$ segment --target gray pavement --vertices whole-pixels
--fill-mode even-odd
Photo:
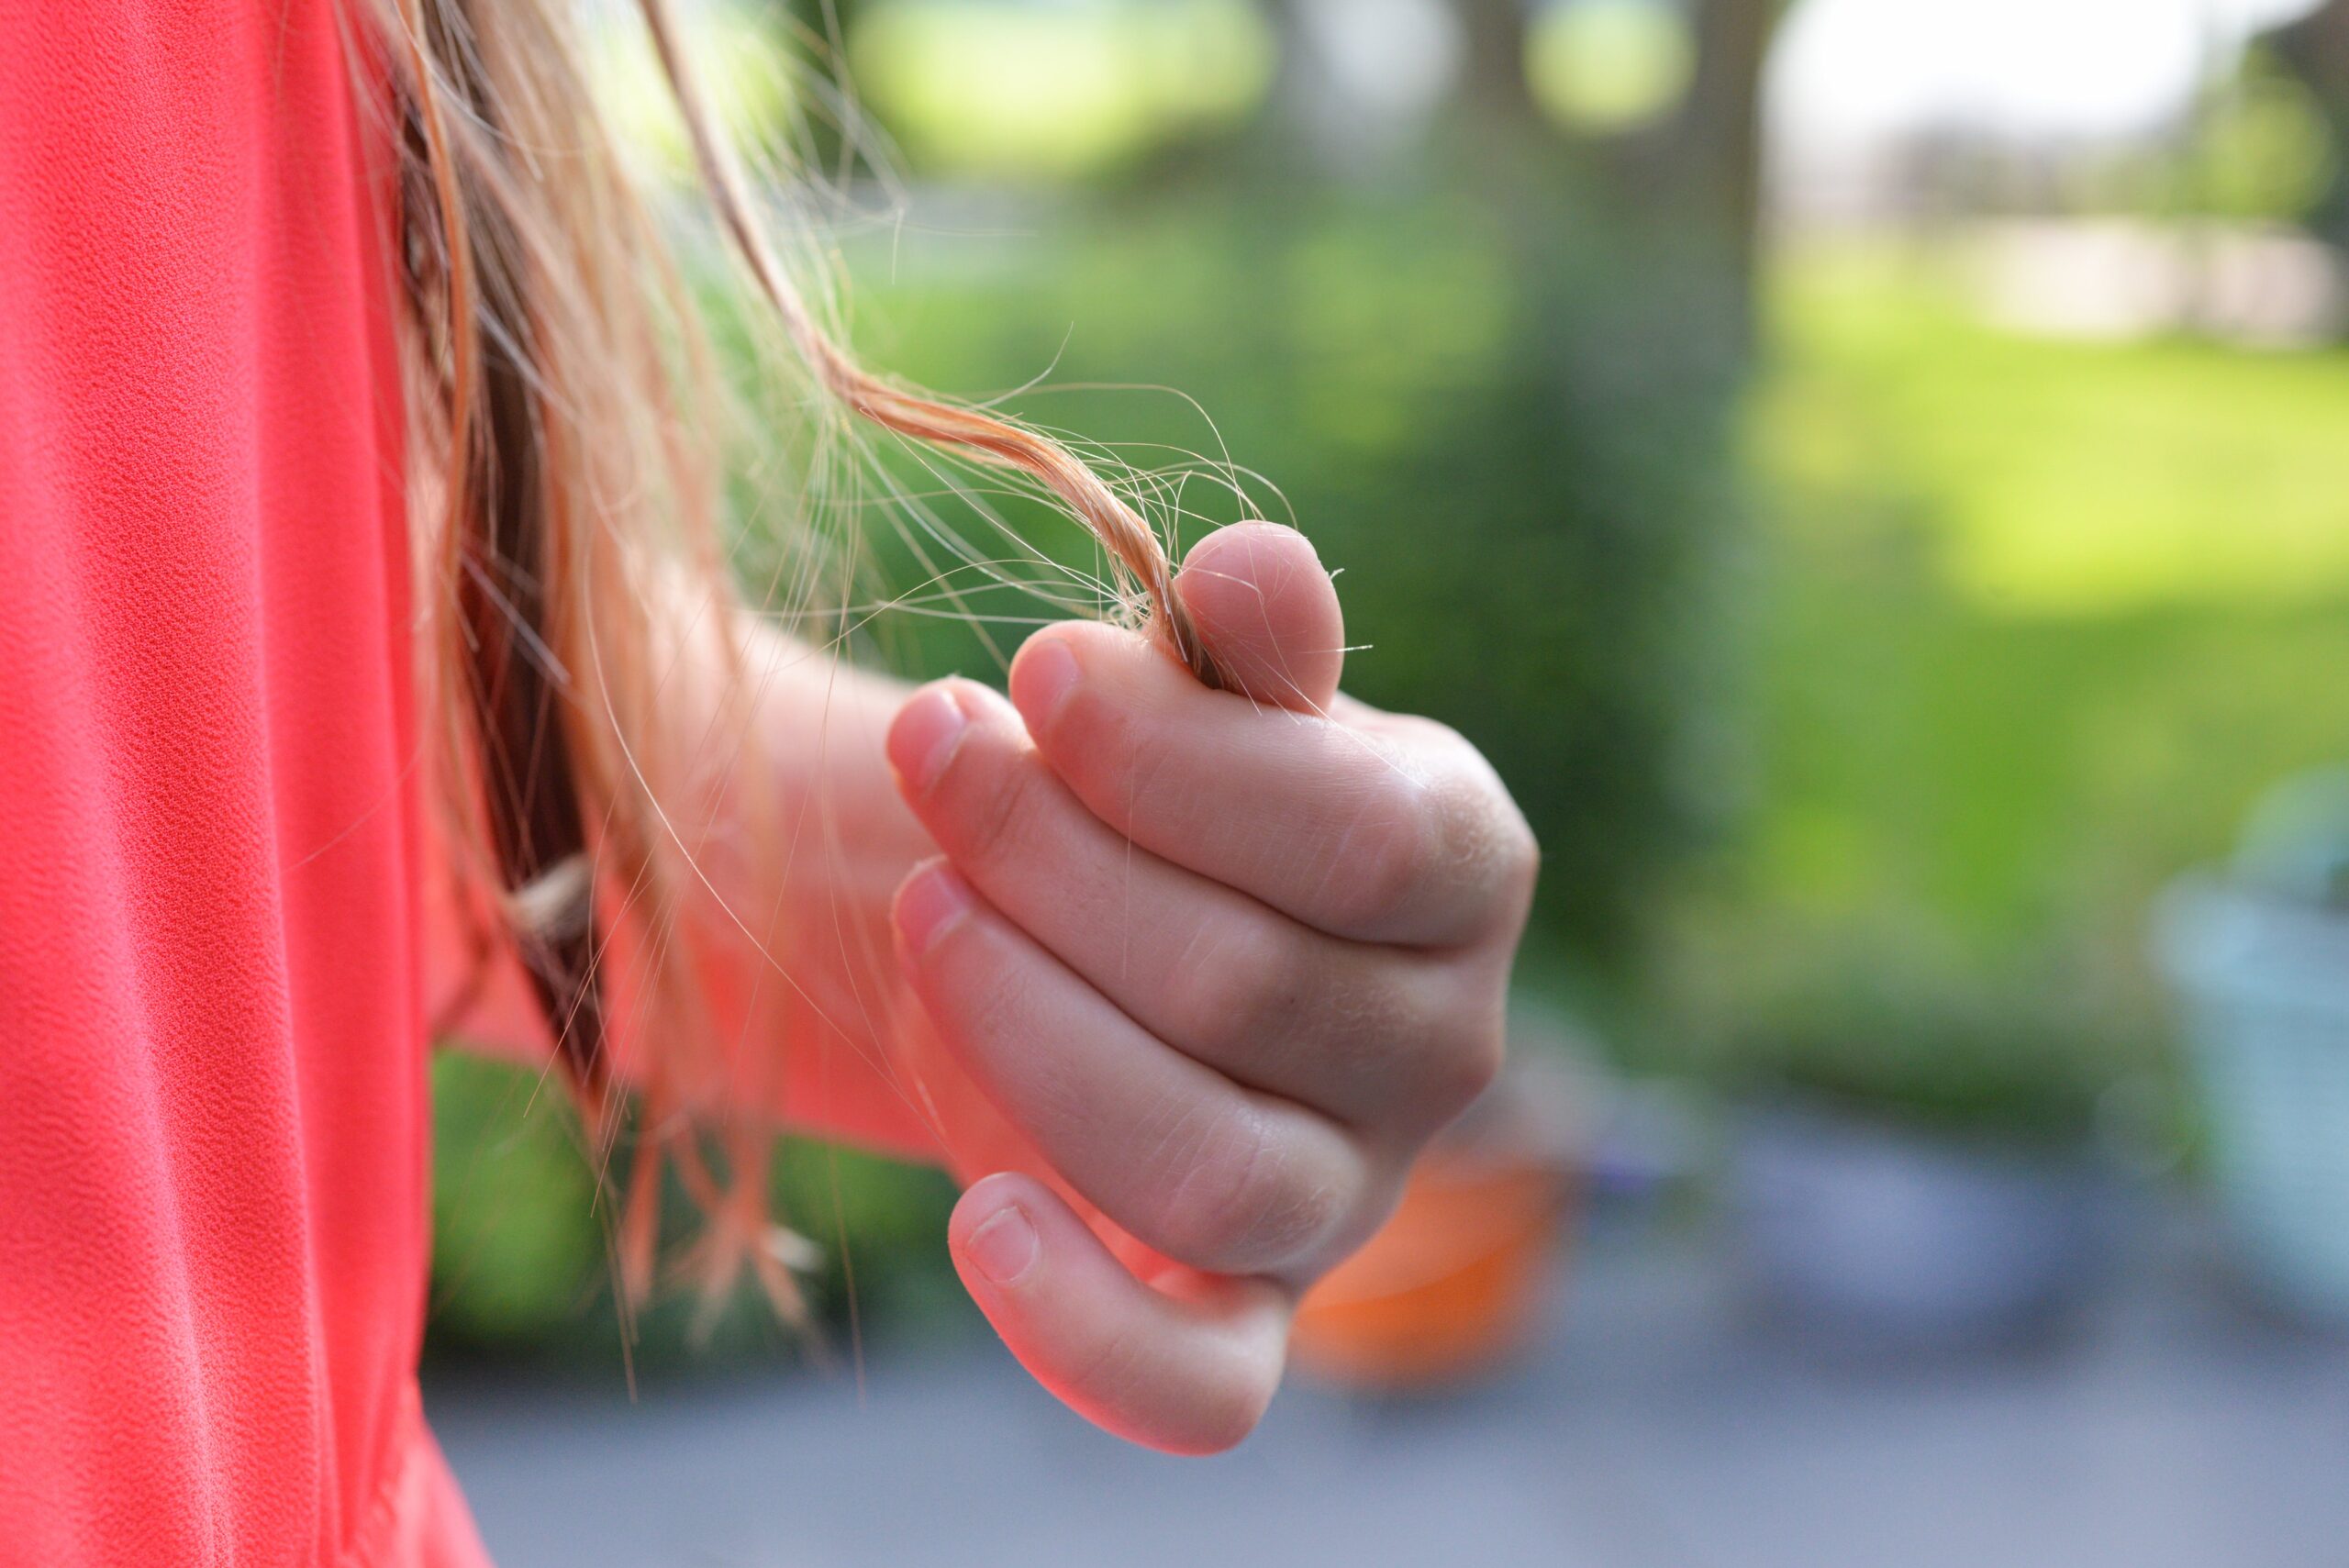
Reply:
[[[1975,1568],[2345,1568],[2349,1563],[2349,1344],[2273,1322],[2230,1295],[2199,1227],[2165,1223],[2063,1340],[2026,1351],[1902,1366],[1828,1364],[1753,1328],[1711,1247],[1619,1235],[1592,1247],[1559,1292],[1548,1342],[1486,1386],[1439,1401],[1370,1403],[1294,1385],[1248,1445],[1215,1461],[1173,1461],[1117,1444],[1060,1410],[984,1336],[868,1353],[863,1375],[774,1373],[648,1383],[632,1404],[618,1379],[551,1382],[451,1369],[428,1381],[428,1407],[502,1568],[922,1568],[926,1565],[1513,1565]]]

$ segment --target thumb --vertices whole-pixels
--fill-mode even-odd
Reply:
[[[1209,534],[1189,552],[1174,585],[1228,688],[1262,702],[1306,712],[1325,710],[1337,691],[1343,658],[1343,623],[1337,595],[1311,544],[1296,529],[1261,521],[1238,523]]]
[[[991,1175],[970,1188],[957,1205],[948,1227],[952,1258],[966,1287],[1014,1355],[1041,1384],[1089,1420],[1130,1440],[1175,1453],[1202,1454],[1228,1450],[1252,1430],[1279,1384],[1293,1304],[1283,1287],[1262,1279],[1222,1279],[1173,1268],[1167,1290],[1141,1282],[1050,1186],[1024,1175]]]

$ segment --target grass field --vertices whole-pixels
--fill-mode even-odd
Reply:
[[[2183,340],[2116,345],[2027,339],[1980,324],[1945,268],[1881,250],[1782,256],[1770,290],[1771,353],[1745,425],[1747,461],[1766,500],[1753,572],[1746,729],[1755,795],[1702,929],[1758,962],[1808,963],[1798,952],[1928,949],[1927,962],[2086,988],[2141,1025],[2152,1016],[2142,956],[2147,903],[2183,867],[2223,854],[2245,806],[2277,776],[2349,751],[2349,354],[2262,354]]]

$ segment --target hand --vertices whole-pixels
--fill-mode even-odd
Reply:
[[[907,878],[894,906],[899,962],[941,1044],[1030,1153],[968,1188],[952,1217],[949,1240],[964,1284],[1022,1364],[1072,1407],[1111,1431],[1171,1451],[1219,1451],[1250,1432],[1276,1388],[1296,1299],[1385,1219],[1414,1153],[1488,1084],[1501,1061],[1504,990],[1533,885],[1536,852],[1524,821],[1479,753],[1440,724],[1384,714],[1337,695],[1343,632],[1333,586],[1303,536],[1265,523],[1215,533],[1193,551],[1175,585],[1234,690],[1208,691],[1158,642],[1106,626],[1067,623],[1036,633],[1013,663],[1009,702],[967,681],[935,683],[905,704],[886,740],[900,791],[943,854]]]

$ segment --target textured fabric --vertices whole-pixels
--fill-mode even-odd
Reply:
[[[0,5],[0,1563],[60,1568],[208,1564],[478,1565],[481,1549],[419,1417],[415,1384],[427,1263],[428,1126],[416,892],[418,864],[396,387],[385,239],[388,142],[380,114],[364,112],[330,0],[7,0]]]

